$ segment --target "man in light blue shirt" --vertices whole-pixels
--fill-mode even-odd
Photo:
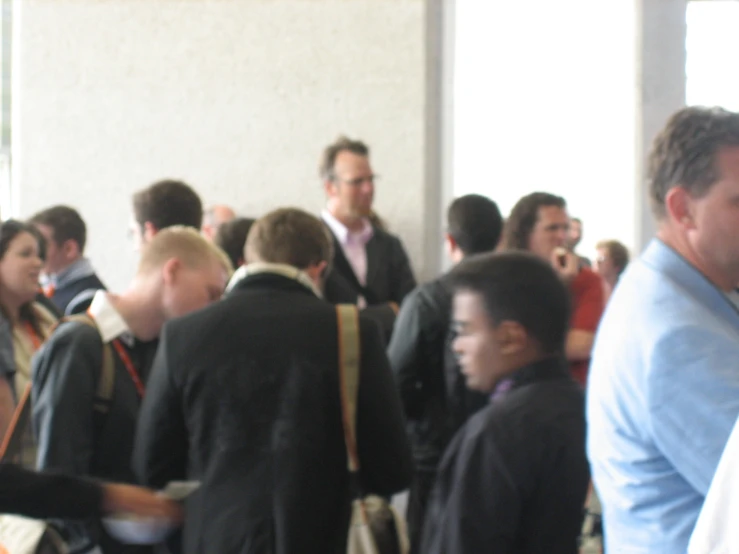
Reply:
[[[739,281],[739,115],[719,109],[687,108],[674,115],[654,143],[649,162],[650,198],[658,223],[657,237],[623,275],[610,301],[597,334],[591,367],[587,401],[588,449],[596,488],[602,502],[607,551],[633,553],[684,553],[725,444],[739,415],[739,311],[730,298]]]

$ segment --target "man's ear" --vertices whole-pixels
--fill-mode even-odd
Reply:
[[[182,264],[178,258],[171,258],[164,263],[161,269],[161,273],[162,277],[164,283],[168,285],[173,285],[177,281]]]
[[[332,179],[328,178],[326,178],[323,183],[324,189],[325,192],[327,196],[331,197],[335,195],[336,189],[336,184]]]
[[[679,226],[687,230],[691,230],[695,228],[693,206],[694,208],[693,200],[688,191],[682,187],[678,186],[669,190],[665,198],[665,208],[669,219]]]
[[[73,260],[77,258],[80,254],[78,242],[72,239],[69,239],[63,243],[62,248],[64,255],[67,260]]]
[[[510,356],[522,352],[526,347],[528,343],[528,334],[526,330],[520,323],[514,321],[506,320],[498,325],[495,332],[498,342],[498,348],[501,354]]]
[[[448,233],[444,233],[444,241],[447,253],[450,258],[452,258],[455,251],[457,247],[457,244],[453,237]]]
[[[148,221],[144,223],[142,237],[145,244],[151,241],[156,234],[157,234],[158,230],[151,222]]]
[[[325,271],[328,266],[328,261],[322,261],[311,265],[303,271],[316,283],[324,276]]]

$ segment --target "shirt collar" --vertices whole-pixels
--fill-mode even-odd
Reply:
[[[89,313],[96,323],[104,343],[108,343],[114,339],[120,337],[129,345],[133,342],[133,335],[124,319],[110,301],[106,291],[100,290],[96,292],[89,309]]]
[[[55,274],[42,277],[42,285],[45,286],[52,284],[57,288],[62,288],[68,284],[83,278],[88,277],[94,274],[94,270],[90,261],[86,258],[80,258],[65,268]]]
[[[739,308],[731,301],[730,297],[713,283],[701,272],[672,248],[659,239],[655,238],[650,243],[640,257],[642,262],[665,275],[672,281],[687,291],[705,305],[723,313],[727,317],[736,325]]]
[[[269,273],[283,276],[295,280],[313,292],[317,297],[322,298],[323,296],[321,292],[309,276],[303,271],[293,266],[285,264],[278,264],[262,262],[254,262],[240,267],[234,273],[226,288],[226,293],[230,292],[236,285],[239,282],[250,275]]]
[[[374,229],[367,218],[363,218],[363,229],[358,232],[350,232],[348,228],[330,213],[328,210],[324,209],[321,214],[324,221],[329,227],[338,240],[340,244],[345,245],[351,240],[355,241],[363,245],[367,243],[372,237],[374,233]]]
[[[562,356],[551,356],[531,363],[516,370],[511,374],[497,383],[493,391],[490,395],[490,400],[494,403],[499,401],[506,397],[510,391],[522,386],[530,383],[564,378],[570,379],[568,366]]]

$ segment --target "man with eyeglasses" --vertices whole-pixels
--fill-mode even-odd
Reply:
[[[416,283],[407,254],[399,238],[379,228],[371,223],[374,192],[377,176],[373,173],[369,159],[369,147],[362,142],[342,136],[324,150],[320,168],[320,174],[327,197],[327,203],[321,217],[331,232],[334,242],[334,253],[332,267],[325,284],[325,294],[328,301],[356,303],[361,307],[368,307],[387,322],[389,317],[393,319],[402,300],[415,287]]]

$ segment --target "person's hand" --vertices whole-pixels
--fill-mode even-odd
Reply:
[[[151,517],[170,520],[176,522],[181,522],[183,514],[180,505],[147,489],[135,486],[116,484],[104,484],[103,489],[103,511],[108,513],[117,512],[128,512],[143,517]]]
[[[568,285],[572,282],[579,272],[579,258],[571,252],[563,248],[555,248],[551,256],[550,261],[555,271],[563,282]]]

